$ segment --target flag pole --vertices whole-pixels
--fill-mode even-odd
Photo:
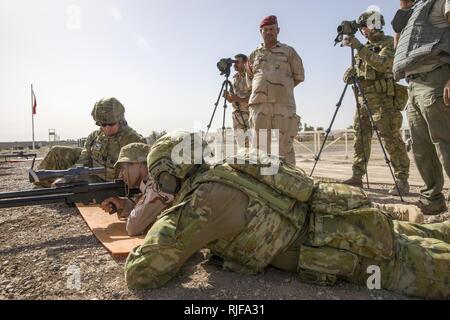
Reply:
[[[32,125],[32,149],[35,150],[35,143],[34,126],[34,99],[33,84],[31,84],[31,101]]]

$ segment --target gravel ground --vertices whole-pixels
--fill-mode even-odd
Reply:
[[[0,299],[188,299],[361,299],[407,299],[403,296],[383,290],[369,290],[364,287],[341,283],[333,287],[325,287],[309,285],[299,282],[293,274],[269,268],[264,275],[248,276],[222,271],[205,260],[208,251],[204,250],[194,255],[182,269],[179,275],[162,289],[140,291],[128,290],[123,275],[124,258],[112,258],[91,233],[76,209],[60,204],[51,205],[6,209],[0,209]],[[0,164],[0,192],[31,188],[25,173],[29,165],[28,161],[15,163]],[[386,192],[388,186],[377,186],[369,195],[378,202],[396,202]],[[418,194],[414,194],[405,200],[413,201]],[[80,279],[77,283],[77,273]]]

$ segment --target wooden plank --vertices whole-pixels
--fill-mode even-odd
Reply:
[[[107,250],[111,254],[114,256],[127,256],[130,251],[135,247],[143,243],[145,235],[142,235],[138,237],[131,237],[127,235],[126,228],[126,221],[119,220],[116,214],[110,215],[105,212],[98,206],[86,206],[82,204],[77,204],[78,209],[85,222],[96,237]]]

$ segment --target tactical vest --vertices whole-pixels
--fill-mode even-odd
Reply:
[[[444,28],[438,28],[431,25],[429,21],[429,15],[432,8],[436,1],[430,0],[417,3],[409,20],[401,35],[395,55],[393,70],[395,79],[399,80],[405,77],[405,70],[409,67],[413,66],[431,56],[439,56],[443,62],[450,63],[450,27]]]
[[[107,137],[101,130],[97,130],[93,139],[89,147],[92,160],[92,167],[106,167],[106,175],[100,176],[104,180],[111,181],[117,177],[116,173],[116,169],[114,166],[117,161],[121,148],[127,144],[133,142],[141,142],[139,136],[133,129],[128,126],[123,126],[115,136]],[[129,137],[135,137],[132,139]]]
[[[381,94],[393,97],[395,96],[395,84],[392,72],[379,72],[357,54],[355,55],[356,70],[356,74],[360,81],[365,93],[370,94],[374,93]],[[377,54],[378,54],[385,48],[389,46],[393,47],[393,38],[389,36],[385,36],[382,32],[380,32],[378,41],[372,42],[366,42],[365,47],[369,50]],[[389,69],[391,69],[390,65]]]
[[[391,72],[385,72],[383,73],[378,71],[368,64],[364,59],[360,58],[357,53],[355,57],[356,67],[356,72],[358,77],[369,81],[385,79],[389,79],[393,78]],[[381,31],[379,35],[381,40],[374,42],[368,42],[364,45],[367,49],[377,54],[379,54],[385,47],[389,46],[393,46],[393,38],[389,36],[385,36]]]
[[[237,170],[226,164],[215,166],[209,169],[204,169],[185,182],[175,200],[174,205],[181,202],[201,184],[209,182],[215,182],[224,184],[240,190],[247,195],[249,200],[246,214],[250,217],[247,227],[238,235],[232,238],[216,240],[208,245],[212,253],[224,259],[224,268],[236,272],[251,274],[255,274],[262,271],[273,259],[277,255],[294,241],[307,223],[307,205],[300,202],[277,191],[274,187],[262,182],[243,172]]]

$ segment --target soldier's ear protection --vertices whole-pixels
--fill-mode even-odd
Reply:
[[[174,195],[175,194],[179,191],[181,184],[179,179],[173,175],[167,172],[161,172],[156,179],[156,182],[158,186],[159,190],[160,190],[166,193]]]
[[[162,158],[159,160],[149,168],[149,172],[150,176],[154,178],[157,189],[166,193],[173,195],[180,191],[181,185],[181,179],[176,176],[177,169],[174,163],[168,158]]]

